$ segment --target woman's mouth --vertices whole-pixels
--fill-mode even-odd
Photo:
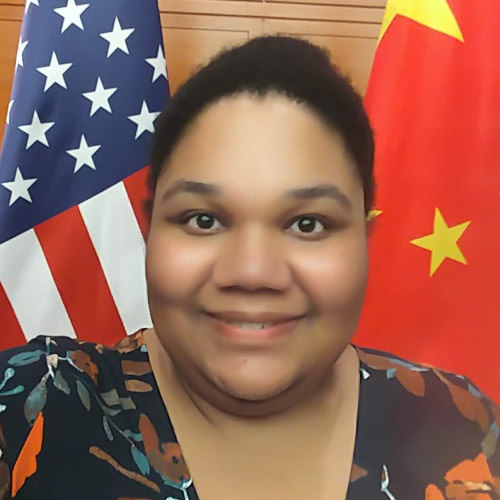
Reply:
[[[260,342],[283,336],[293,331],[302,317],[298,317],[283,321],[262,323],[256,322],[231,321],[226,319],[207,314],[208,321],[214,329],[225,337],[235,340],[254,342]]]

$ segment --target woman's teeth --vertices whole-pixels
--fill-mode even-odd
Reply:
[[[227,321],[227,323],[229,323],[243,329],[261,329],[269,327],[274,325],[276,323],[257,323],[239,322]]]

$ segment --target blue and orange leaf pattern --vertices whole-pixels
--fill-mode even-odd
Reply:
[[[16,497],[17,493],[22,487],[27,479],[37,471],[37,463],[36,458],[42,449],[42,445],[44,425],[44,420],[43,413],[39,413],[34,421],[33,426],[29,434],[13,467],[11,480],[12,486],[12,497]]]
[[[110,347],[63,337],[38,337],[23,347],[0,354],[0,499],[31,500],[149,500],[198,500],[196,490],[153,373],[142,331]],[[395,500],[500,500],[500,409],[467,379],[424,364],[413,363],[385,353],[358,347],[361,387],[358,414],[358,432],[346,500],[375,498]],[[64,473],[56,474],[50,462],[55,456]],[[229,497],[239,498],[237,492],[228,492]],[[39,484],[44,484],[50,493],[39,489]],[[92,471],[92,478],[87,477],[87,471]]]

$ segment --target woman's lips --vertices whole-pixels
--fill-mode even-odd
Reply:
[[[250,329],[238,327],[238,326],[218,318],[211,315],[207,315],[210,324],[221,334],[226,337],[236,340],[240,340],[252,342],[260,342],[272,339],[277,337],[281,337],[286,334],[294,330],[294,329],[302,318],[302,317],[295,318],[290,320],[278,323],[268,327],[256,329]]]

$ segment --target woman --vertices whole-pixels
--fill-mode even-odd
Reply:
[[[361,313],[367,279],[367,217],[373,200],[373,137],[360,98],[317,46],[294,38],[260,37],[218,55],[180,88],[157,123],[152,157],[150,223],[146,264],[149,301],[154,328],[142,330],[111,347],[60,337],[40,336],[26,345],[0,353],[0,422],[2,426],[2,498],[30,499],[157,500],[393,499],[499,499],[500,491],[499,409],[466,378],[350,344]]]

